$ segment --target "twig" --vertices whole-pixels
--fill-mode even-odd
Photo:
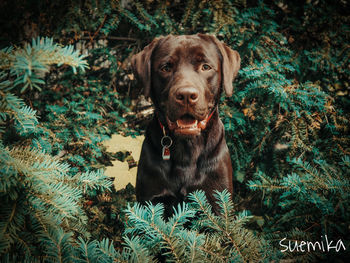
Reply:
[[[100,24],[98,28],[90,39],[90,42],[92,42],[99,32],[105,23],[106,19],[107,19],[107,15],[105,15],[103,20],[101,24]]]
[[[140,39],[126,37],[122,37],[108,36],[101,36],[95,39],[107,39],[112,40],[129,41],[137,41]],[[90,40],[91,42],[92,38],[91,37],[83,36],[84,37],[80,37],[79,39],[84,40]]]

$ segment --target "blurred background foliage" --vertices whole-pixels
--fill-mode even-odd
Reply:
[[[0,40],[0,137],[1,141],[0,180],[0,252],[2,261],[96,261],[100,262],[156,260],[201,261],[271,261],[291,258],[311,262],[327,259],[340,262],[349,255],[338,252],[280,253],[279,240],[320,241],[326,234],[331,241],[341,239],[349,250],[350,219],[349,202],[350,149],[349,124],[350,27],[349,2],[341,0],[269,1],[222,0],[212,1],[127,1],[78,1],[15,0],[0,2],[1,35]],[[129,152],[109,153],[101,143],[115,133],[132,136],[141,134],[152,114],[151,104],[144,99],[129,67],[131,56],[138,52],[156,36],[171,34],[194,34],[199,32],[213,34],[241,54],[242,62],[233,97],[222,97],[221,112],[234,170],[234,188],[233,205],[222,193],[221,201],[233,211],[222,216],[230,219],[224,226],[220,218],[214,218],[194,202],[191,206],[179,208],[177,218],[181,223],[170,232],[172,222],[163,222],[160,217],[161,208],[130,206],[125,214],[126,202],[134,202],[134,190],[132,186],[116,193],[109,178],[104,176],[102,169],[116,158],[122,161],[128,159]],[[193,219],[193,211],[199,211],[208,217]],[[201,224],[206,220],[217,223],[218,228],[208,229],[210,224]],[[247,242],[241,245],[231,237],[233,233]],[[152,238],[160,243],[152,249]],[[197,202],[205,201],[199,193]],[[132,220],[125,226],[127,215]]]

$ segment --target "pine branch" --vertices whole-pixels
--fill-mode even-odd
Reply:
[[[28,89],[27,88],[41,90],[40,85],[44,85],[43,74],[48,72],[51,65],[56,64],[59,66],[66,64],[72,67],[73,72],[76,73],[78,68],[84,72],[87,67],[88,69],[87,63],[84,59],[87,55],[80,55],[78,51],[74,51],[73,46],[62,47],[57,44],[54,44],[52,38],[39,38],[33,39],[31,44],[25,44],[24,48],[12,49],[5,49],[0,51],[1,67],[2,70],[10,71],[10,73],[15,79],[12,84],[11,89],[17,86],[21,86],[21,93]]]

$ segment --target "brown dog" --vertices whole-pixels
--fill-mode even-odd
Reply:
[[[232,194],[232,169],[230,157],[224,136],[224,128],[218,114],[218,104],[223,88],[229,97],[233,91],[232,82],[238,72],[240,65],[240,55],[219,41],[213,36],[198,34],[196,35],[170,36],[156,38],[139,53],[133,56],[132,65],[135,72],[144,89],[145,97],[150,96],[155,105],[156,113],[153,120],[148,127],[143,145],[138,169],[136,187],[136,197],[139,202],[151,201],[155,203],[160,202],[164,203],[166,217],[172,214],[172,206],[184,200],[187,194],[198,189],[204,190],[216,213],[219,213],[213,195],[214,190],[221,190],[228,189]]]

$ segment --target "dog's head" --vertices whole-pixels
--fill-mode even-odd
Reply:
[[[141,81],[144,88],[144,93],[146,97],[151,96],[156,108],[166,121],[170,130],[179,136],[187,136],[198,135],[206,126],[207,120],[219,100],[223,88],[228,96],[232,95],[233,89],[232,83],[240,67],[240,57],[238,53],[219,41],[213,36],[201,34],[196,35],[168,36],[155,39],[139,53],[133,56],[132,61],[132,65],[137,77]]]

